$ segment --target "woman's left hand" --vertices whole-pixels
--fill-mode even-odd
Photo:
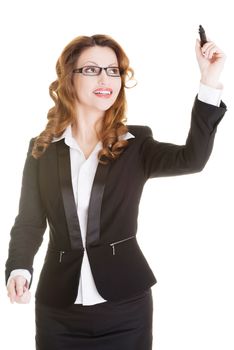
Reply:
[[[214,88],[222,88],[222,84],[219,81],[220,75],[223,69],[226,58],[226,56],[222,50],[218,47],[212,41],[208,41],[200,48],[200,40],[196,39],[196,44],[195,48],[197,59],[199,66],[201,74],[201,82],[206,85],[210,86]]]

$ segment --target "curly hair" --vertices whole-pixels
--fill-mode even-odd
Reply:
[[[56,66],[57,79],[50,84],[49,89],[49,93],[55,104],[48,112],[47,117],[48,121],[45,128],[35,139],[32,151],[32,156],[37,159],[44,153],[52,141],[54,137],[60,137],[68,125],[74,122],[76,117],[75,110],[75,106],[76,92],[73,85],[73,77],[72,73],[78,58],[85,49],[97,45],[113,49],[117,57],[121,75],[121,87],[117,98],[114,103],[105,113],[101,129],[98,133],[98,137],[102,142],[103,148],[99,150],[98,157],[99,162],[104,164],[108,163],[100,159],[104,156],[108,159],[114,159],[118,158],[128,144],[128,140],[118,140],[118,137],[129,131],[126,124],[127,120],[126,114],[127,104],[124,88],[129,88],[126,83],[134,78],[134,71],[129,65],[129,60],[121,46],[110,36],[101,34],[89,36],[79,36],[73,39],[63,50],[57,61]]]

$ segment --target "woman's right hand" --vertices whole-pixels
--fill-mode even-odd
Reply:
[[[7,285],[8,296],[10,299],[11,303],[15,302],[21,304],[25,304],[30,302],[31,294],[28,288],[28,282],[25,277],[19,275],[17,276],[11,277]]]

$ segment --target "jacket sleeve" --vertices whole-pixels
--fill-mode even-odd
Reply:
[[[180,175],[199,172],[203,169],[210,156],[213,146],[214,139],[216,132],[217,126],[223,117],[227,109],[222,100],[219,107],[200,101],[196,95],[192,111],[190,128],[185,145],[178,145],[170,143],[160,142],[154,139],[151,128],[145,125],[145,135],[140,150],[141,165],[142,164],[146,179],[156,177]]]
[[[26,159],[24,166],[22,179],[21,192],[20,196],[18,214],[12,227],[10,233],[10,239],[8,253],[8,257],[6,263],[5,276],[6,284],[12,270],[17,269],[27,269],[33,276],[33,263],[34,257],[38,250],[42,242],[44,233],[47,225],[45,211],[41,201],[38,183],[38,163],[40,162],[31,155],[34,139],[31,139],[30,141]],[[31,278],[29,287],[31,286],[32,280]]]

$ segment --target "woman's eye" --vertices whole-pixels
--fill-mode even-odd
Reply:
[[[86,73],[92,73],[96,72],[96,68],[94,67],[90,67],[92,66],[88,67],[85,67],[84,70]]]
[[[119,73],[119,69],[117,68],[111,68],[110,71],[114,74],[118,74]]]

